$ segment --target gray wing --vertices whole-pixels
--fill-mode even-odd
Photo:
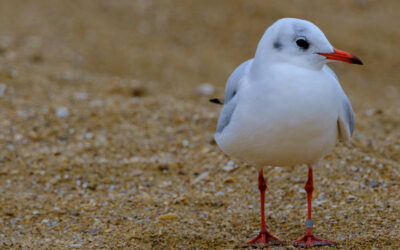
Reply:
[[[217,133],[221,133],[224,129],[229,123],[237,104],[237,97],[236,95],[241,83],[241,81],[245,73],[247,67],[254,59],[250,59],[238,66],[228,79],[225,91],[225,103],[220,115],[218,122],[217,129]]]
[[[338,125],[339,139],[344,142],[349,142],[350,138],[353,133],[355,125],[354,115],[352,107],[350,102],[347,96],[344,92],[340,85],[339,81],[338,83],[340,88],[341,94],[341,106],[338,119],[337,122]],[[338,78],[332,69],[325,65],[324,68],[328,73],[338,81]]]
[[[225,93],[225,103],[228,103],[236,94],[239,88],[241,81],[242,78],[248,65],[253,61],[253,59],[249,59],[238,66],[230,76],[228,79],[226,86]]]
[[[352,107],[350,102],[345,93],[343,91],[342,96],[342,105],[340,113],[339,112],[338,123],[339,139],[344,142],[349,142],[350,138],[353,133],[355,125],[354,115]]]
[[[220,114],[217,126],[217,133],[221,133],[224,129],[229,123],[231,119],[233,113],[236,107],[237,103],[237,97],[235,97],[231,99],[230,102],[225,104]]]

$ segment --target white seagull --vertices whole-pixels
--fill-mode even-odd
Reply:
[[[244,62],[232,73],[227,82],[224,100],[214,99],[209,101],[224,104],[218,123],[215,139],[219,147],[230,156],[259,167],[258,185],[261,199],[261,231],[249,244],[261,243],[270,245],[286,244],[269,233],[265,222],[264,207],[265,191],[267,187],[263,174],[262,166],[290,166],[304,164],[309,166],[308,179],[305,187],[308,203],[308,216],[306,220],[306,235],[291,244],[298,246],[333,245],[333,241],[318,239],[312,234],[313,222],[311,215],[311,200],[313,189],[313,181],[312,168],[319,165],[319,161],[332,151],[338,139],[345,142],[349,141],[354,129],[354,119],[352,107],[335,74],[325,63],[336,60],[354,64],[363,64],[359,58],[351,54],[334,48],[319,28],[309,21],[292,18],[285,18],[277,21],[267,29],[258,45],[254,58]]]

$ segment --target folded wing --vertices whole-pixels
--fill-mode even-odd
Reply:
[[[218,122],[217,129],[217,133],[221,133],[224,129],[229,123],[237,104],[237,97],[236,95],[238,91],[244,75],[248,66],[252,61],[252,59],[246,61],[236,68],[234,72],[230,76],[228,79],[225,91],[225,95],[224,106],[221,112]]]

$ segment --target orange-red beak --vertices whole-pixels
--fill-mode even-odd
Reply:
[[[318,54],[326,57],[327,59],[332,60],[336,60],[345,62],[353,64],[358,64],[363,65],[362,61],[356,56],[350,53],[336,49],[335,48],[333,53],[318,53]]]

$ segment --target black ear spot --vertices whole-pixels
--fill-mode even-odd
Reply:
[[[302,38],[301,38],[297,40],[296,41],[297,46],[305,50],[309,48],[310,45],[309,42]]]
[[[276,40],[273,44],[273,47],[279,51],[280,50],[281,50],[283,46],[281,42],[277,41]]]

